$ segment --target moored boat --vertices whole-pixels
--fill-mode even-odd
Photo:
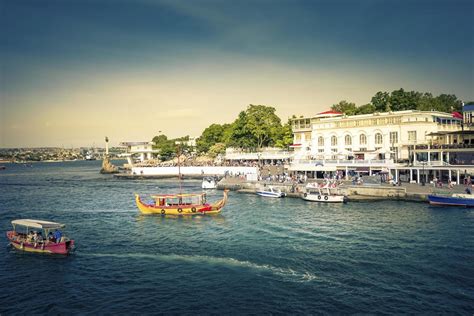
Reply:
[[[205,177],[202,182],[202,189],[215,189],[217,186],[217,182],[215,178],[211,177]]]
[[[146,214],[177,215],[208,215],[220,213],[227,201],[228,195],[228,190],[224,190],[224,195],[222,199],[212,204],[206,202],[206,193],[194,194],[176,194],[152,195],[151,197],[154,201],[151,203],[145,203],[138,194],[135,194],[136,205],[141,213]]]
[[[64,229],[65,225],[60,223],[40,220],[28,219],[18,219],[11,222],[13,226],[13,230],[6,233],[8,239],[13,247],[21,251],[42,253],[55,254],[69,254],[75,249],[74,241],[65,236],[60,230]]]
[[[348,200],[347,199],[344,195],[338,193],[336,194],[330,192],[329,188],[325,188],[323,189],[319,188],[307,187],[305,193],[301,196],[304,200],[308,201],[328,203],[344,203]]]
[[[267,197],[277,198],[281,198],[286,196],[287,195],[280,190],[280,189],[269,186],[269,187],[256,191],[256,194],[260,196]]]
[[[474,195],[470,194],[459,194],[445,195],[441,195],[430,194],[428,197],[429,202],[431,205],[448,206],[457,206],[470,207],[474,207]]]

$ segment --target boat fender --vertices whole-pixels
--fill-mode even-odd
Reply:
[[[177,212],[178,210],[178,213],[182,213],[183,209],[182,211],[182,208],[178,208]]]
[[[307,193],[304,193],[304,197],[307,197]]]
[[[44,242],[41,247],[41,250],[44,250]]]
[[[191,210],[194,214],[196,212],[196,208],[194,207],[192,207]]]
[[[319,195],[318,198],[318,200],[321,200],[321,195]]]
[[[24,244],[25,243],[21,242],[20,247],[20,249],[24,249]]]
[[[323,198],[327,201],[328,200],[328,196],[326,196]]]
[[[166,212],[163,208],[161,211],[161,214],[165,214]]]

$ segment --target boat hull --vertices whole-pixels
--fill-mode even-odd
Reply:
[[[7,238],[12,246],[16,249],[21,251],[30,252],[50,254],[57,254],[66,255],[70,253],[74,250],[74,240],[70,240],[63,242],[58,243],[48,242],[39,243],[27,242],[18,237],[18,235],[13,231],[7,231]]]
[[[313,202],[332,203],[345,203],[346,201],[346,197],[342,195],[328,195],[310,194],[306,194],[306,193],[302,195],[302,199]]]
[[[216,214],[220,213],[222,209],[225,205],[227,200],[227,189],[224,192],[224,198],[218,202],[214,204],[188,205],[166,206],[159,206],[152,204],[148,204],[143,202],[138,194],[135,194],[135,198],[136,204],[139,210],[143,214],[148,214],[171,215],[185,216],[194,215],[202,215],[204,214],[209,215]]]
[[[283,193],[278,193],[262,191],[257,191],[256,194],[263,197],[277,198],[281,198],[285,196]]]
[[[432,205],[447,206],[455,206],[470,207],[474,207],[474,198],[468,198],[452,197],[442,196],[432,195],[428,195],[428,199],[430,204]]]

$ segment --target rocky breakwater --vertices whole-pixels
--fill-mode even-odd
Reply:
[[[119,169],[110,162],[110,158],[107,156],[105,156],[102,163],[102,167],[100,171],[101,174],[115,174],[119,172]]]

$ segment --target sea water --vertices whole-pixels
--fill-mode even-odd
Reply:
[[[275,199],[231,192],[227,205],[219,216],[169,217],[140,215],[134,203],[134,194],[175,193],[180,189],[176,180],[118,180],[109,175],[99,175],[100,162],[94,161],[57,163],[8,164],[6,170],[0,171],[0,227],[3,232],[9,230],[13,219],[27,218],[57,221],[67,225],[67,234],[76,240],[77,251],[71,256],[58,256],[23,253],[9,247],[5,236],[0,238],[0,314],[84,314],[125,314],[185,313],[190,314],[353,314],[391,314],[408,313],[473,315],[474,309],[474,209],[430,207],[426,204],[393,201],[336,205],[319,204],[291,198]],[[183,192],[201,192],[200,181],[187,180],[183,184]],[[208,201],[214,201],[222,198],[222,191],[208,191]]]

